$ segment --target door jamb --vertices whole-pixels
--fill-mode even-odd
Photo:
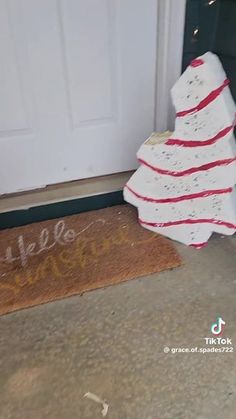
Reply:
[[[175,113],[171,99],[170,90],[180,75],[181,73],[183,48],[186,0],[158,0],[157,29],[157,50],[156,73],[155,105],[154,126],[156,131],[173,130],[174,125]]]

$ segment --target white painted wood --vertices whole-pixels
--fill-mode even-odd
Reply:
[[[0,194],[41,187],[45,185],[113,173],[136,168],[135,151],[154,128],[156,60],[157,0],[0,0],[0,23],[1,27],[0,52],[2,59],[0,75]]]
[[[28,127],[27,116],[24,102],[21,81],[17,66],[17,58],[15,52],[14,38],[12,38],[11,27],[11,23],[9,20],[9,15],[6,1],[1,1],[0,25],[1,29],[0,44],[1,57],[0,74],[0,82],[1,80],[0,89],[0,135],[1,137],[8,133],[10,134],[16,130],[25,131]],[[4,50],[6,54],[3,54]]]
[[[171,101],[170,90],[179,77],[181,73],[185,18],[186,0],[158,0],[158,20],[157,43],[157,67],[156,90],[155,128],[155,131],[163,131],[174,128],[175,111]]]

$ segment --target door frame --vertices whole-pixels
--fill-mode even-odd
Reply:
[[[156,81],[154,126],[156,131],[172,130],[174,126],[175,113],[171,99],[170,90],[180,75],[181,74],[183,50],[186,4],[186,0],[158,0],[157,9],[157,42]]]

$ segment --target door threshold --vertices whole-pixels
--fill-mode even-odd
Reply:
[[[0,198],[0,229],[15,227],[31,223],[65,216],[124,203],[123,198],[123,187],[134,171],[129,171],[120,173],[77,181],[68,182],[49,186],[43,189],[36,190],[7,195]]]

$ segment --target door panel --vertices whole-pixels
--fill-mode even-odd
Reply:
[[[112,173],[136,168],[135,154],[138,147],[154,128],[154,110],[157,14],[157,0],[0,0],[0,20],[2,35],[0,42],[0,55],[5,58],[0,70],[0,193],[7,193],[39,187],[50,184]]]
[[[6,53],[2,56],[0,71],[0,78],[1,82],[0,87],[0,96],[1,100],[0,105],[0,127],[1,137],[10,135],[12,131],[23,130],[28,129],[27,119],[20,77],[17,66],[17,59],[14,42],[12,28],[9,20],[9,16],[6,2],[3,2],[0,17],[1,36],[0,39],[0,50]]]
[[[112,3],[108,0],[88,0],[85,2],[79,2],[76,0],[69,1],[63,0],[61,12],[64,49],[65,68],[67,72],[68,88],[68,97],[70,104],[73,127],[86,123],[107,121],[114,116],[113,102],[114,98],[115,81],[111,78],[115,73],[113,66],[114,62],[113,55],[115,51],[111,46],[114,39],[114,30],[111,13]]]

